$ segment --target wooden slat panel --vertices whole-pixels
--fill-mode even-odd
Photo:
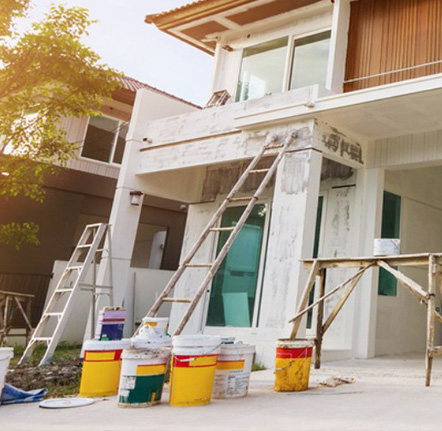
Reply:
[[[359,79],[352,82],[346,82],[343,87],[346,92],[434,74],[442,72],[442,63],[360,80],[362,78],[442,60],[442,7],[440,0],[359,0],[351,3],[351,11],[345,81]]]

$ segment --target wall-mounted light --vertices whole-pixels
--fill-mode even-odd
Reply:
[[[138,206],[142,203],[143,193],[140,191],[131,191],[130,194],[130,199],[131,205]]]

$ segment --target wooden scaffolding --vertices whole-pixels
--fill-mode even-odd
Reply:
[[[442,297],[442,254],[427,253],[393,256],[381,256],[357,258],[331,258],[303,260],[304,266],[310,270],[307,282],[300,301],[297,315],[291,320],[293,327],[290,339],[295,340],[301,324],[302,317],[317,306],[317,314],[315,334],[315,368],[320,368],[322,343],[324,334],[329,328],[364,274],[369,268],[380,267],[389,273],[425,307],[427,312],[425,365],[426,371],[425,385],[429,387],[431,380],[432,362],[434,357],[442,354],[442,346],[434,346],[435,330],[435,319],[442,323],[442,315],[436,309],[436,290],[438,286]],[[335,268],[357,268],[358,270],[355,274],[326,293],[326,283],[327,271]],[[427,289],[398,270],[394,267],[412,267],[410,266],[428,267],[428,285]],[[340,291],[344,292],[333,309],[324,321],[324,304],[326,299]],[[320,298],[308,305],[310,293],[316,284]]]

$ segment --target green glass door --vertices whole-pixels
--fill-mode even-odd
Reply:
[[[266,205],[260,204],[255,206],[216,274],[212,283],[207,321],[207,326],[218,326],[251,327],[254,313],[259,267],[266,216]],[[221,227],[230,227],[235,226],[244,211],[245,207],[230,207],[224,212],[221,222]],[[229,237],[230,232],[220,232],[217,250],[217,255]]]

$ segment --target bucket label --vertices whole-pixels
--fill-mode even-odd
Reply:
[[[132,376],[122,376],[120,385],[120,389],[125,390],[133,390],[135,387],[136,381],[136,377]]]
[[[156,364],[152,365],[138,365],[136,371],[136,375],[139,376],[157,375],[161,374],[165,374],[166,370],[166,364]]]
[[[145,326],[155,327],[159,325],[158,324],[157,322],[145,322],[144,325]]]
[[[244,368],[245,361],[244,360],[241,360],[237,361],[218,361],[216,367],[217,370],[243,370]]]
[[[178,356],[180,357],[174,356],[173,359],[173,366],[176,367],[186,368],[187,367],[212,367],[216,365],[217,361],[217,355],[212,355],[210,356]]]
[[[84,357],[84,361],[95,362],[99,362],[116,361],[120,360],[122,351],[120,350],[116,350],[118,351],[86,351]]]
[[[241,370],[217,370],[214,382],[214,387],[213,392],[216,397],[224,398],[237,397],[241,397],[246,395],[248,390],[249,383],[250,377],[250,373],[245,373]]]

